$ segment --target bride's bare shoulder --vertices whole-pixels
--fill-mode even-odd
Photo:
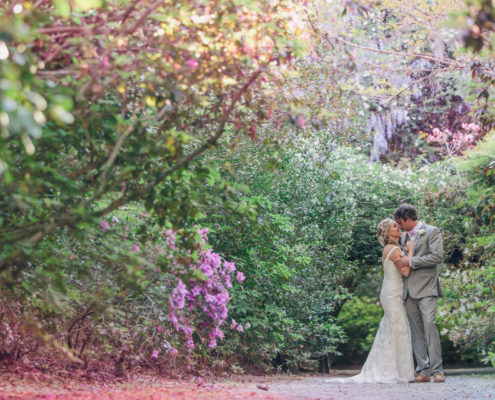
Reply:
[[[394,261],[399,258],[400,258],[401,252],[400,248],[395,245],[389,244],[387,244],[384,248],[382,254],[382,260],[384,260],[390,254],[389,258],[393,261]]]

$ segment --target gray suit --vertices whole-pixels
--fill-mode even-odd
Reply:
[[[414,355],[417,363],[416,371],[428,375],[438,372],[443,373],[440,338],[435,322],[437,298],[442,296],[438,275],[438,264],[442,262],[443,256],[443,243],[441,234],[438,228],[420,222],[419,229],[414,242],[413,255],[410,261],[411,265],[411,271],[409,277],[404,279],[404,297],[408,319],[411,329],[412,342]],[[401,238],[401,244],[404,248],[409,239],[408,233],[404,233]]]

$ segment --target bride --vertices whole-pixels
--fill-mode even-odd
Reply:
[[[354,383],[407,383],[414,380],[414,368],[411,335],[403,300],[403,279],[401,274],[407,277],[410,272],[410,267],[405,267],[399,270],[395,267],[394,263],[401,255],[401,250],[399,246],[399,239],[401,235],[401,231],[397,223],[391,219],[385,219],[378,224],[377,232],[378,240],[383,247],[382,260],[384,271],[384,277],[380,295],[380,301],[384,310],[384,315],[381,321],[370,352],[360,374],[352,377],[338,380],[339,382]],[[409,240],[407,249],[408,255],[412,256],[412,250],[413,242]]]

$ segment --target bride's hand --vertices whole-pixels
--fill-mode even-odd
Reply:
[[[406,247],[407,254],[410,256],[412,256],[412,254],[414,243],[412,241],[408,241],[410,242],[407,242]]]

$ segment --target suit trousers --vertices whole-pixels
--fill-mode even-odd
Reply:
[[[412,346],[417,365],[416,370],[417,373],[422,373],[429,376],[437,372],[443,373],[442,360],[442,352],[439,334],[435,321],[437,302],[437,298],[432,296],[419,299],[414,299],[408,296],[405,303],[407,316],[410,324],[412,341]]]

